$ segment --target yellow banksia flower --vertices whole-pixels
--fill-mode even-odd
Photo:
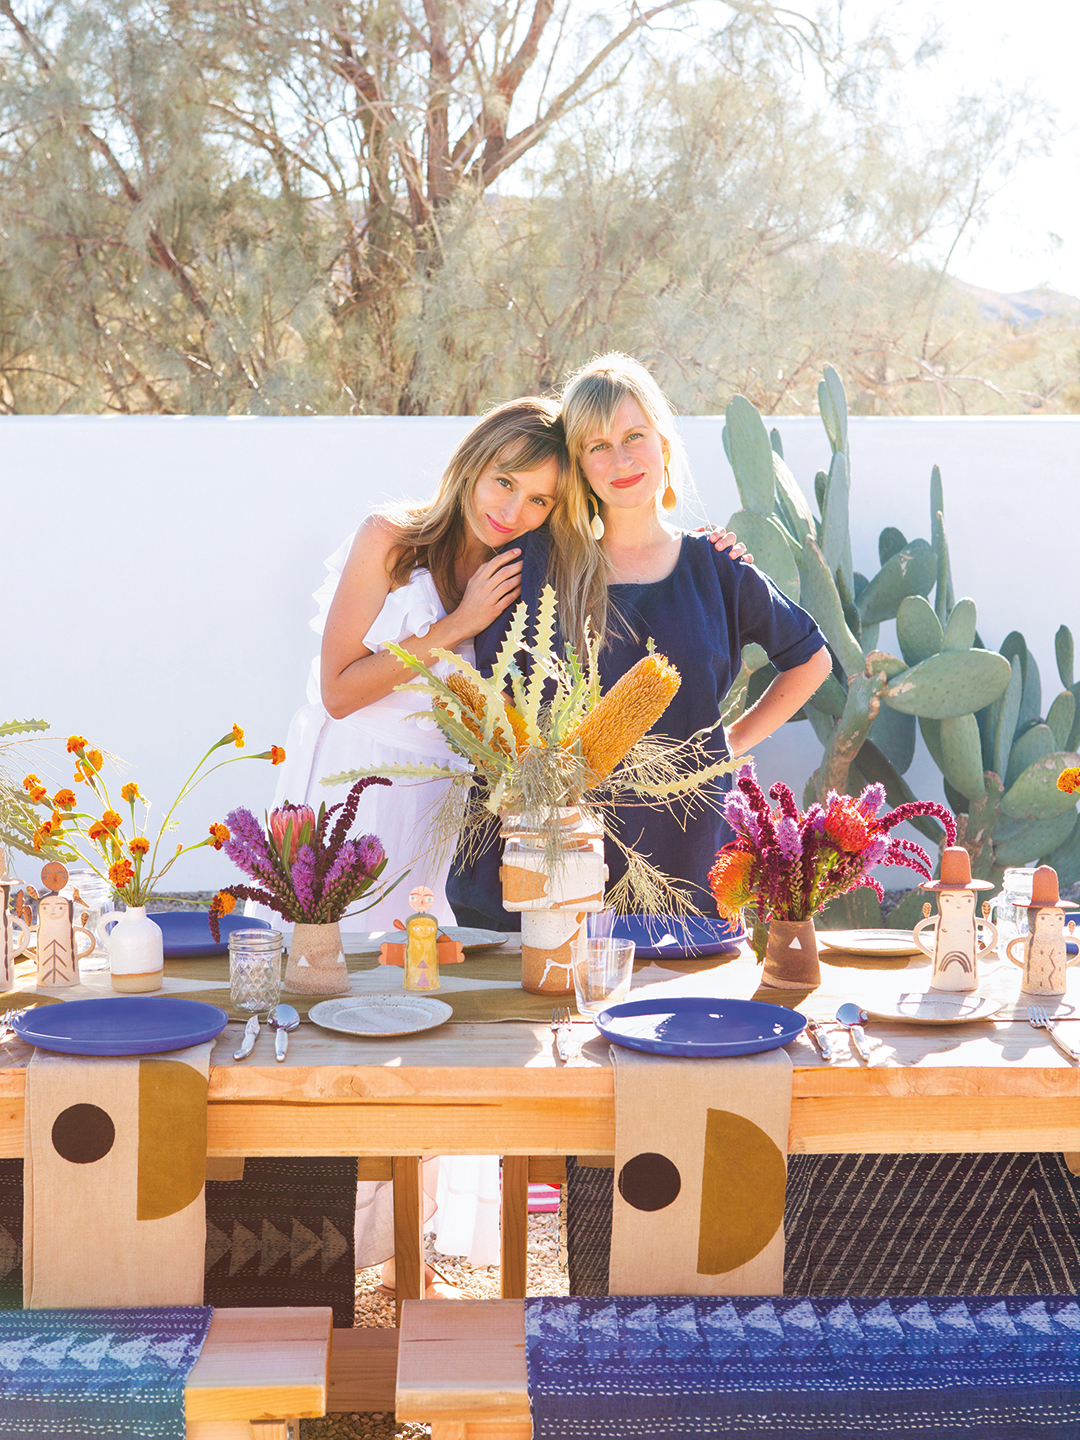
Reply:
[[[681,682],[680,672],[661,655],[652,653],[639,660],[600,700],[588,713],[572,738],[581,742],[582,754],[594,780],[601,780],[610,774],[631,749],[659,719],[678,690]]]
[[[510,702],[505,702],[506,716],[514,736],[517,755],[520,756],[529,746],[528,732],[525,720],[517,709]]]
[[[483,722],[486,716],[487,707],[485,697],[473,680],[459,672],[454,672],[447,679],[446,684],[459,700],[462,710],[462,721],[468,731],[477,739],[483,741]],[[509,755],[509,745],[499,730],[495,728],[490,743],[505,755]],[[440,709],[448,712],[448,706],[437,703]]]
[[[1080,767],[1070,767],[1063,770],[1058,777],[1056,783],[1059,790],[1067,794],[1074,794],[1080,791]]]

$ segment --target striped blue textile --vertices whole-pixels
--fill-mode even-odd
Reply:
[[[63,1437],[69,1440],[185,1440],[184,1394],[187,1378],[202,1348],[213,1312],[208,1306],[136,1309],[3,1311],[0,1315],[0,1440],[19,1440],[23,1437]]]
[[[881,1298],[620,1296],[607,1298],[547,1297],[525,1300],[529,1389],[535,1440],[680,1440],[687,1436],[766,1436],[776,1440],[850,1436],[913,1440],[978,1436],[980,1440],[1075,1440],[1080,1433],[1080,1304],[1073,1297],[930,1297],[898,1300]]]

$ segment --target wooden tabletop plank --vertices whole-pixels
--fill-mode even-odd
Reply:
[[[404,1304],[398,1351],[396,1415],[398,1422],[449,1419],[471,1422],[502,1420],[521,1421],[529,1418],[523,1301],[517,1300],[490,1301],[442,1301],[434,1305],[409,1300]]]
[[[187,1422],[272,1419],[283,1417],[319,1417],[326,1413],[333,1316],[330,1307],[254,1307],[238,1309],[216,1309],[202,1351],[189,1376],[185,1390],[185,1413]]]

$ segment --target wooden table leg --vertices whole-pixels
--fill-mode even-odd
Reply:
[[[526,1287],[529,1156],[504,1156],[502,1162],[501,1228],[501,1294],[504,1299],[519,1299],[525,1297]]]
[[[392,1157],[394,1208],[396,1316],[400,1327],[402,1303],[407,1299],[422,1299],[424,1295],[424,1268],[423,1225],[421,1198],[421,1158],[414,1156]]]

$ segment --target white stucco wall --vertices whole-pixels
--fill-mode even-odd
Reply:
[[[428,494],[469,419],[384,417],[287,419],[17,417],[1,421],[0,597],[6,634],[2,718],[44,716],[53,724],[52,762],[34,746],[32,767],[55,784],[70,776],[62,741],[74,730],[126,760],[145,794],[166,805],[202,749],[238,721],[256,750],[283,741],[290,715],[300,703],[316,638],[307,627],[323,560],[371,506],[388,496]],[[1042,668],[1046,703],[1059,688],[1053,663],[1053,635],[1060,622],[1080,629],[1074,529],[1069,503],[1075,495],[1080,418],[853,420],[852,532],[856,569],[876,573],[878,531],[888,524],[929,539],[928,487],[931,464],[941,464],[956,593],[976,599],[983,642],[996,647],[1011,628],[1023,631]],[[270,766],[247,762],[222,772],[185,803],[178,837],[196,837],[237,802],[262,811],[273,792]],[[681,425],[705,511],[722,522],[739,506],[720,441],[722,418],[691,418]],[[819,751],[807,725],[789,726],[758,752],[764,779],[789,778],[799,790]],[[779,421],[788,463],[810,494],[815,470],[828,462],[828,444],[818,419]],[[177,888],[209,888],[236,877],[224,857],[204,850],[175,866],[169,881]],[[918,793],[934,798],[935,769],[918,758],[908,778]],[[24,879],[37,880],[29,861],[19,867]]]

